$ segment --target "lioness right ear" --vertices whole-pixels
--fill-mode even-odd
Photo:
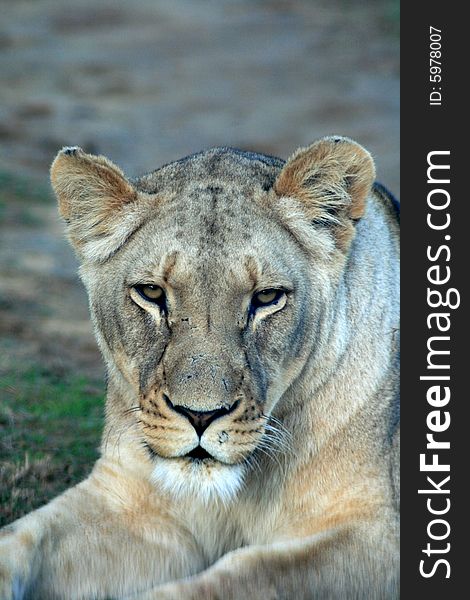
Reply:
[[[58,200],[60,213],[66,222],[70,239],[80,258],[93,261],[103,261],[119,248],[139,224],[139,215],[136,209],[137,192],[118,167],[104,157],[87,154],[80,147],[65,147],[59,152],[51,166],[51,183]]]
[[[345,137],[334,136],[323,138],[306,148],[301,148],[294,153],[281,171],[274,185],[274,189],[278,196],[293,198],[300,202],[307,217],[314,224],[329,227],[339,248],[343,251],[347,249],[354,234],[354,222],[361,218],[364,213],[367,197],[370,192],[375,176],[375,169],[372,157],[361,145]]]

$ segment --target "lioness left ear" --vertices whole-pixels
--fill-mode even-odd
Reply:
[[[347,138],[335,136],[321,139],[307,148],[300,148],[290,157],[275,182],[274,189],[277,195],[294,198],[302,204],[307,217],[315,224],[330,227],[339,248],[346,251],[354,234],[354,222],[363,217],[367,198],[375,178],[375,169],[372,157],[361,145]]]
[[[70,240],[81,260],[100,261],[105,260],[125,242],[142,220],[142,211],[138,209],[138,193],[120,169],[104,156],[96,156],[85,153],[80,147],[66,147],[59,152],[51,167],[51,183],[59,202],[59,212],[66,222]]]

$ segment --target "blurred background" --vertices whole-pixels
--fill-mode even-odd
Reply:
[[[351,136],[369,149],[376,159],[378,179],[399,196],[399,0],[123,0],[0,0],[0,525],[28,511],[86,475],[96,457],[102,423],[103,367],[91,332],[85,295],[77,276],[77,264],[64,235],[49,188],[47,171],[56,152],[64,145],[79,145],[89,152],[106,154],[132,177],[196,151],[216,145],[227,145],[287,157],[298,147],[329,133]]]

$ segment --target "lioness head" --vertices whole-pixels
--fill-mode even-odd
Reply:
[[[65,148],[58,154],[51,168],[51,179],[71,241],[81,261],[81,275],[86,286],[97,337],[111,377],[122,386],[127,411],[155,464],[154,475],[160,484],[177,493],[188,491],[231,497],[240,486],[245,466],[281,439],[282,396],[309,361],[318,360],[328,338],[327,314],[331,313],[335,291],[355,230],[355,222],[362,216],[374,176],[373,160],[361,146],[345,138],[331,137],[296,152],[286,163],[274,158],[220,147],[178,161],[136,180],[128,180],[119,168],[103,157],[86,154],[79,148]]]

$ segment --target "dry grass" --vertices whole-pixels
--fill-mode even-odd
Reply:
[[[30,368],[22,373],[3,373],[0,377],[0,526],[5,524],[40,506],[87,475],[96,459],[102,425],[103,386],[76,377],[59,375],[37,368]]]

